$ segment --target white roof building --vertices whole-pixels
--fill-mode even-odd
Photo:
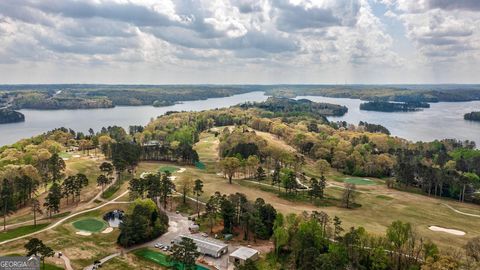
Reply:
[[[228,245],[221,242],[213,239],[195,235],[179,235],[174,240],[174,244],[178,244],[181,242],[182,238],[187,238],[192,239],[197,246],[199,252],[204,255],[208,255],[217,258],[228,252]]]
[[[245,261],[249,259],[254,261],[254,260],[258,259],[259,253],[259,251],[251,248],[245,247],[240,247],[229,255],[229,261],[233,263],[238,263],[242,264],[246,262]]]

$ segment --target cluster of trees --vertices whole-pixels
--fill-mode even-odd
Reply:
[[[476,195],[476,191],[480,186],[480,150],[473,149],[471,145],[467,145],[452,141],[445,141],[427,144],[415,149],[405,149],[398,151],[396,165],[394,170],[397,182],[402,186],[407,187],[412,186],[420,188],[429,195],[450,197],[456,198],[460,201],[468,201],[479,202],[480,200]]]
[[[480,121],[480,112],[478,111],[474,111],[469,113],[464,114],[464,119],[467,120],[476,121]]]
[[[133,245],[143,243],[158,237],[168,230],[168,217],[164,212],[159,209],[153,200],[148,198],[149,199],[138,199],[133,202],[124,216],[119,228],[120,228],[120,233],[117,240],[118,244],[124,247],[129,247]]]
[[[253,240],[260,239],[269,239],[273,232],[273,223],[276,217],[277,213],[273,206],[265,202],[262,198],[258,198],[253,202],[248,201],[245,195],[241,193],[237,193],[228,195],[223,195],[219,192],[215,192],[210,198],[206,204],[204,217],[207,218],[210,224],[210,232],[212,232],[214,223],[217,217],[221,217],[223,221],[223,233],[233,233],[236,227],[237,228],[242,230],[244,240],[250,240],[250,236],[253,236]]]
[[[35,256],[41,259],[42,265],[42,269],[45,269],[45,258],[49,257],[53,257],[55,253],[52,248],[44,244],[43,241],[37,238],[32,238],[23,246],[26,250],[26,257]]]
[[[362,103],[360,105],[360,110],[376,111],[389,112],[404,112],[417,111],[422,109],[420,108],[428,108],[431,106],[427,103],[421,102],[395,102],[375,101],[370,102]]]
[[[174,193],[175,189],[175,185],[170,178],[170,172],[166,172],[164,173],[152,173],[146,174],[139,178],[134,178],[129,181],[130,198],[134,199],[139,198],[143,199],[145,198],[149,198],[155,201],[159,200],[163,203],[163,208],[166,209],[167,201],[168,197]]]
[[[269,112],[261,115],[272,118],[279,117],[291,118],[292,117],[300,117],[300,118],[312,116],[315,118],[320,118],[327,122],[325,116],[342,116],[348,111],[347,107],[335,104],[314,102],[307,99],[293,100],[293,99],[277,97],[270,97],[264,102],[245,103],[240,105],[241,108],[259,108]]]
[[[416,234],[411,224],[398,221],[393,222],[388,228],[385,236],[375,236],[368,233],[362,227],[354,228],[344,231],[341,220],[336,216],[332,218],[323,212],[314,212],[310,214],[306,213],[300,215],[290,214],[286,216],[278,213],[274,225],[274,231],[273,236],[275,248],[273,255],[282,266],[289,269],[320,269],[324,270],[351,269],[418,269],[423,265],[422,269],[458,269],[454,268],[441,268],[451,264],[457,267],[461,264],[455,258],[440,254],[435,244],[420,237]],[[439,267],[439,263],[444,266]],[[431,266],[436,264],[436,268]]]
[[[360,120],[358,127],[363,127],[367,132],[376,133],[378,132],[390,135],[390,131],[385,127],[381,125],[377,124],[373,124],[361,121]]]
[[[25,121],[25,117],[22,113],[9,109],[1,108],[0,111],[0,124],[8,123],[23,122]]]

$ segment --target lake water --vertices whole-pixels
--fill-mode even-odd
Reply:
[[[380,112],[359,110],[359,106],[363,101],[357,99],[333,98],[314,96],[301,96],[296,99],[304,98],[319,102],[325,102],[348,106],[348,113],[340,117],[329,117],[328,119],[332,121],[345,121],[353,124],[357,124],[361,121],[382,125],[389,129],[392,135],[415,141],[431,141],[437,139],[452,138],[475,141],[480,147],[480,122],[467,121],[463,119],[463,115],[468,112],[480,110],[480,101],[460,102],[448,102],[430,103],[431,107],[422,111],[410,112]]]
[[[103,127],[116,125],[128,129],[132,125],[146,125],[151,119],[161,115],[168,111],[198,111],[232,106],[247,101],[263,101],[268,98],[262,92],[251,92],[249,93],[220,98],[212,98],[204,100],[188,101],[170,106],[163,107],[143,106],[118,106],[114,108],[101,109],[65,110],[36,110],[24,109],[19,111],[25,115],[25,122],[20,123],[0,124],[0,145],[4,145],[13,143],[21,139],[37,135],[56,128],[63,127],[70,128],[76,131],[87,132],[90,127],[97,131]]]
[[[119,106],[114,108],[104,109],[74,110],[19,110],[27,117],[24,123],[0,124],[0,145],[11,144],[21,139],[33,136],[60,127],[66,127],[78,131],[87,132],[90,127],[97,131],[107,125],[117,125],[126,128],[131,125],[146,125],[151,119],[163,114],[168,111],[198,111],[232,106],[247,101],[264,101],[267,97],[261,92],[252,92],[223,98],[213,98],[205,100],[189,101],[171,106],[158,108],[151,106]],[[333,103],[348,106],[349,112],[341,117],[328,117],[333,121],[345,121],[355,124],[361,121],[383,125],[389,129],[393,135],[415,141],[419,140],[426,141],[445,138],[454,138],[464,140],[473,140],[480,146],[480,122],[464,121],[462,114],[480,109],[480,101],[464,102],[450,102],[432,103],[431,108],[416,112],[400,112],[390,113],[359,110],[359,105],[362,101],[354,99],[332,98],[313,96],[303,96],[297,98],[306,98],[313,101]]]

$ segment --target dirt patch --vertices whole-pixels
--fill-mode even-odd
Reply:
[[[455,235],[460,236],[462,236],[466,234],[464,231],[452,229],[445,228],[437,226],[429,226],[428,228],[433,231],[440,232],[444,232]]]
[[[184,167],[180,168],[177,172],[178,173],[182,173],[186,171],[186,168],[182,168]]]

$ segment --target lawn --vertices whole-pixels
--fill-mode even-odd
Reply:
[[[357,185],[375,185],[378,184],[374,181],[370,179],[365,178],[353,177],[346,177],[342,179],[344,183],[349,183]]]
[[[180,263],[176,263],[168,261],[166,255],[162,253],[158,252],[152,250],[147,248],[143,248],[133,252],[135,255],[146,260],[154,262],[162,266],[166,267],[170,269],[170,268],[174,267],[179,270],[183,269],[182,265]],[[196,270],[207,270],[209,269],[200,265],[196,265]]]
[[[107,227],[106,223],[102,220],[101,220],[94,218],[86,218],[73,222],[72,224],[75,228],[82,231],[93,232],[93,233],[102,231],[103,230]]]
[[[50,225],[50,223],[45,223],[41,224],[37,224],[36,226],[32,225],[28,225],[8,230],[5,232],[1,232],[0,235],[0,242],[3,241],[11,239],[24,235],[38,231]]]

